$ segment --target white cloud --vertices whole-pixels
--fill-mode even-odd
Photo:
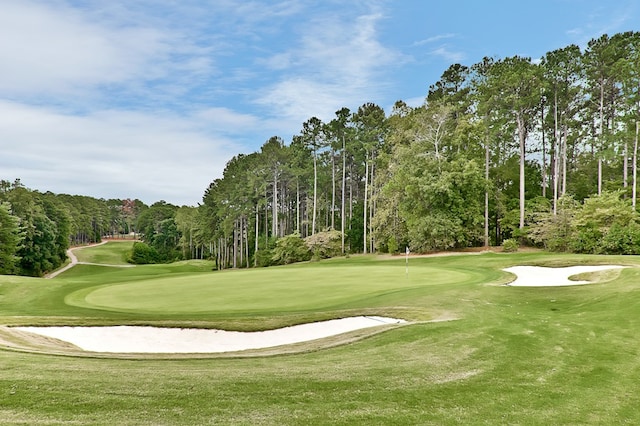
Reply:
[[[432,55],[441,57],[448,62],[453,63],[458,63],[465,59],[465,54],[462,52],[451,50],[446,46],[441,46],[428,52]]]
[[[456,34],[452,33],[448,33],[444,34],[441,34],[434,36],[421,40],[414,42],[414,46],[419,46],[427,44],[430,44],[444,39],[448,39],[456,37]]]
[[[162,33],[151,28],[136,27],[112,28],[91,21],[78,10],[57,2],[53,4],[28,0],[17,2],[4,2],[0,16],[0,55],[3,59],[0,65],[0,91],[9,94],[30,94],[47,95],[74,92],[81,88],[122,82],[148,73],[157,74],[158,70],[149,66],[151,60],[167,54],[168,46]]]
[[[378,41],[377,24],[384,16],[376,11],[349,18],[333,14],[316,16],[310,21],[304,23],[298,45],[284,52],[279,52],[263,61],[270,64],[284,62],[289,66],[280,79],[268,87],[255,102],[270,108],[273,115],[282,116],[299,128],[304,121],[313,116],[326,120],[333,118],[334,112],[344,106],[356,107],[365,102],[373,101],[387,88],[382,78],[394,66],[406,60],[401,54],[386,47]]]
[[[181,117],[125,111],[97,111],[85,116],[66,115],[46,108],[38,108],[0,101],[0,132],[3,136],[0,143],[2,179],[12,180],[18,177],[29,187],[43,191],[63,192],[105,198],[139,198],[148,203],[161,199],[178,204],[194,204],[199,202],[208,184],[216,177],[220,177],[227,161],[239,151],[239,147],[224,137],[209,133],[203,129],[209,124],[202,121],[210,112],[196,112],[191,116]]]

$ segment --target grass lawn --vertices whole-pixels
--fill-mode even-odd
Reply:
[[[370,256],[255,270],[211,272],[211,263],[196,261],[125,268],[79,265],[51,280],[0,276],[0,325],[67,325],[154,324],[256,330],[318,320],[364,314],[393,316],[410,320],[411,324],[361,336],[365,338],[326,341],[296,346],[290,350],[193,357],[130,357],[76,356],[47,353],[47,341],[21,349],[0,346],[0,424],[81,424],[160,425],[169,424],[282,425],[335,424],[339,425],[476,424],[640,424],[640,339],[640,269],[630,268],[605,276],[608,281],[584,286],[523,288],[500,286],[511,278],[501,268],[517,265],[546,265],[609,264],[640,265],[637,257],[583,256],[540,253],[518,253],[412,258],[407,277],[404,260]],[[76,251],[96,263],[113,264],[129,243],[116,243]],[[15,343],[15,337],[0,327],[0,337]],[[440,318],[451,319],[443,322],[428,322]]]

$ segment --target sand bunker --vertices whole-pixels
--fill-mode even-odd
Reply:
[[[372,316],[353,317],[312,323],[259,332],[240,332],[204,329],[190,329],[129,326],[99,327],[15,327],[16,330],[34,333],[68,342],[86,351],[109,353],[155,353],[160,354],[219,353],[268,348],[320,339],[366,328],[407,322],[400,319]],[[530,266],[517,266],[504,269],[518,277],[508,286],[563,286],[589,284],[591,281],[576,281],[568,279],[577,274],[607,270],[625,268],[618,265],[599,265],[597,266],[577,266],[557,268]]]
[[[553,286],[564,286],[590,284],[590,281],[585,281],[569,280],[570,277],[578,274],[605,270],[626,268],[625,266],[615,265],[599,265],[595,266],[576,266],[556,268],[532,266],[516,266],[503,269],[504,271],[512,273],[517,276],[516,280],[508,284],[510,286],[526,286],[530,287]]]
[[[312,323],[259,332],[240,332],[204,329],[186,329],[131,326],[97,327],[14,327],[18,330],[39,334],[68,342],[86,351],[95,352],[118,353],[217,353],[266,348],[303,342],[324,338],[361,329],[405,322],[405,320],[374,316],[353,317]]]

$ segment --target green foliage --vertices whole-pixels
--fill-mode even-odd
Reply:
[[[312,254],[305,242],[298,233],[285,236],[277,240],[273,253],[272,260],[275,264],[281,265],[310,260]]]
[[[518,241],[515,239],[505,239],[502,244],[503,251],[507,253],[513,253],[518,251],[519,245]]]
[[[391,236],[387,242],[388,253],[395,254],[399,252],[399,245],[394,236]]]
[[[406,230],[406,238],[414,251],[442,250],[457,247],[467,247],[477,243],[482,233],[482,217],[485,182],[482,172],[475,161],[462,157],[454,156],[448,162],[436,156],[431,146],[419,142],[415,142],[408,147],[398,146],[390,163],[393,173],[383,188],[379,203],[386,204],[387,202],[397,204],[399,218]],[[389,240],[390,235],[385,235],[384,224],[391,222],[391,218],[375,222],[378,235],[383,235],[385,241]]]
[[[5,274],[13,274],[17,272],[17,266],[19,259],[17,256],[18,249],[22,239],[19,226],[19,219],[11,214],[9,203],[0,203],[0,275]]]
[[[634,255],[640,254],[640,225],[634,221],[625,226],[618,223],[613,224],[601,241],[600,246],[600,250],[602,253],[611,254]]]
[[[304,241],[315,259],[324,259],[341,255],[341,242],[342,236],[340,232],[335,230],[317,232],[316,234],[306,237]]]
[[[143,242],[135,242],[132,247],[131,252],[127,259],[128,262],[134,264],[152,264],[160,262],[161,257],[157,250],[153,247]]]
[[[622,198],[622,191],[604,192],[599,196],[587,198],[582,206],[569,197],[564,197],[559,200],[557,214],[541,213],[531,225],[529,236],[537,243],[543,244],[545,248],[554,251],[571,251],[579,253],[604,254],[640,254],[639,232],[640,227],[638,214],[631,207],[629,201]]]

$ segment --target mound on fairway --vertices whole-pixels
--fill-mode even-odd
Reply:
[[[608,270],[625,268],[625,266],[615,265],[598,265],[596,266],[576,266],[557,268],[533,266],[516,266],[503,269],[504,271],[512,273],[516,275],[516,280],[506,285],[509,286],[522,286],[531,287],[554,286],[563,286],[588,284],[592,283],[591,281],[577,280],[571,280],[569,277],[580,274]]]
[[[217,330],[167,328],[125,326],[105,327],[15,327],[16,330],[39,334],[68,342],[86,351],[112,353],[212,353],[231,352],[293,344],[328,337],[361,329],[406,322],[398,319],[374,316],[360,316],[286,327],[280,329],[256,332],[240,332]]]

